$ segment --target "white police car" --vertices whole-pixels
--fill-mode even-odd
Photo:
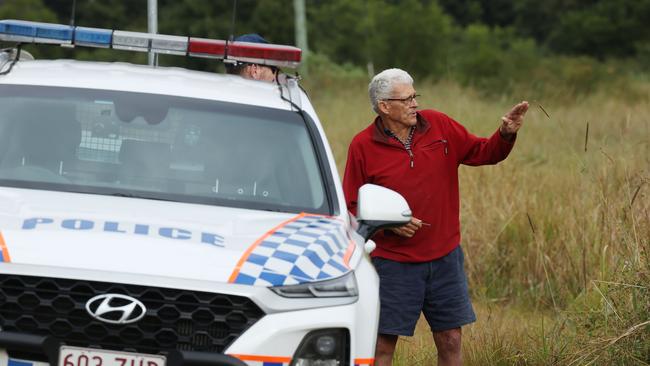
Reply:
[[[177,68],[154,68],[129,64],[53,60],[21,60],[16,50],[0,52],[0,366],[169,366],[192,365],[372,365],[378,312],[377,277],[364,252],[364,242],[379,226],[404,224],[411,216],[405,201],[398,194],[372,185],[361,188],[358,221],[348,216],[334,160],[316,113],[294,79],[288,78],[275,84]],[[251,44],[8,20],[0,21],[0,41],[118,48],[292,66],[300,62],[300,50],[293,47]]]

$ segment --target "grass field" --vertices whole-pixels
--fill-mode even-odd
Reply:
[[[439,109],[462,123],[475,134],[485,136],[495,132],[500,117],[520,100],[530,100],[531,107],[512,153],[507,160],[496,166],[460,168],[462,234],[469,280],[478,320],[475,324],[464,328],[463,354],[466,365],[650,365],[650,90],[649,86],[636,98],[611,97],[607,90],[577,97],[567,93],[548,100],[535,96],[491,97],[447,83],[416,85],[420,107]],[[320,115],[342,173],[349,142],[354,134],[366,126],[373,117],[367,98],[366,83],[360,80],[341,83],[334,81],[306,85]],[[414,337],[402,338],[398,345],[395,365],[435,365],[435,348],[425,322],[421,321]]]

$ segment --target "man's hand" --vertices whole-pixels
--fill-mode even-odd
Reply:
[[[424,223],[419,219],[412,217],[410,222],[406,225],[395,228],[389,229],[396,234],[400,236],[409,238],[414,236],[415,232],[422,227]]]
[[[523,122],[523,119],[529,107],[529,103],[527,101],[523,101],[516,105],[505,115],[501,118],[502,124],[500,127],[500,132],[503,137],[507,138],[512,136],[517,133]]]

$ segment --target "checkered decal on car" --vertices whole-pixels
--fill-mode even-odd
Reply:
[[[241,284],[267,286],[289,285],[324,280],[341,276],[349,271],[348,258],[353,245],[344,229],[343,221],[332,218],[314,215],[301,214],[270,231],[253,245],[249,250],[231,277],[231,282]]]

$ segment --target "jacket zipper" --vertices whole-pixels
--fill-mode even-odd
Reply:
[[[406,144],[402,141],[393,133],[389,129],[385,129],[385,132],[391,137],[398,141],[407,152],[409,156],[410,162],[410,168],[414,168],[414,155],[411,148],[412,143],[412,139],[414,131],[413,126],[409,132],[408,140]]]

